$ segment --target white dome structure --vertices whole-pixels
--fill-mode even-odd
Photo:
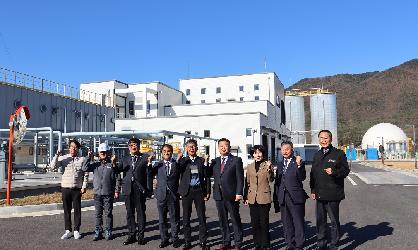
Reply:
[[[403,130],[396,126],[390,123],[382,123],[375,125],[368,130],[364,135],[362,141],[362,149],[371,148],[378,148],[382,141],[382,136],[385,149],[388,150],[388,142],[389,146],[395,143],[400,145],[401,143],[406,145],[407,137]]]

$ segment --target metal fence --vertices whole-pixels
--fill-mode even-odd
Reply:
[[[35,90],[59,95],[80,100],[97,104],[108,107],[112,106],[111,97],[106,94],[100,94],[88,91],[82,90],[68,84],[64,84],[34,76],[3,68],[0,67],[0,81],[2,81],[9,84],[13,84],[28,88]]]

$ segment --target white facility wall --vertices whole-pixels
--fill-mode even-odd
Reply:
[[[253,136],[246,136],[246,128],[254,128],[260,130],[260,113],[253,113],[251,114],[222,115],[197,116],[171,117],[148,118],[124,120],[116,120],[116,130],[166,130],[183,133],[190,130],[192,135],[196,135],[203,136],[204,130],[210,130],[210,137],[218,139],[224,137],[228,138],[231,142],[231,147],[239,147],[239,156],[242,157],[244,162],[248,163],[246,144],[252,144]],[[215,151],[213,143],[209,143],[211,158],[215,155],[219,156],[219,153]],[[260,137],[255,134],[255,144],[260,143]]]
[[[216,77],[204,78],[199,78],[180,80],[179,86],[181,91],[186,94],[186,89],[190,89],[190,95],[185,97],[193,104],[201,103],[201,100],[205,100],[208,103],[215,103],[217,98],[221,98],[221,102],[225,102],[230,99],[235,99],[235,101],[240,101],[240,97],[244,97],[244,101],[254,101],[255,96],[259,96],[260,100],[268,100],[273,103],[275,102],[275,95],[273,87],[275,75],[274,73],[262,73],[258,74],[241,75],[231,76]],[[216,94],[216,88],[221,86],[221,93]],[[254,84],[259,84],[259,90],[254,90]],[[206,88],[206,94],[201,94],[201,88]],[[244,91],[239,91],[239,86],[244,86]]]
[[[165,114],[167,116],[173,116],[196,115],[205,115],[227,113],[239,113],[260,112],[265,115],[268,115],[268,106],[270,106],[267,101],[254,101],[252,102],[237,102],[219,103],[201,104],[181,105],[177,106],[173,106],[168,109],[172,112],[166,111]]]

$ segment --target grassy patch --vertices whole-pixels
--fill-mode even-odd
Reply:
[[[62,197],[61,192],[57,192],[55,193],[38,195],[36,196],[29,196],[22,198],[12,199],[10,204],[16,206],[33,205],[49,204],[56,203],[62,203]],[[93,198],[94,193],[92,189],[88,189],[86,193],[82,195],[82,200],[94,199]],[[0,206],[5,206],[6,202],[6,200],[0,200]]]

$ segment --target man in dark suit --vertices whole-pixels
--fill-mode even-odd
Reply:
[[[281,217],[283,225],[285,241],[287,245],[286,249],[295,249],[299,250],[303,248],[305,241],[305,222],[304,218],[305,214],[305,203],[308,196],[303,188],[303,181],[305,180],[306,176],[305,164],[301,160],[300,156],[295,157],[293,154],[293,142],[285,141],[281,143],[281,152],[283,156],[283,161],[279,162],[276,172],[275,181],[274,201],[276,210],[280,206]]]
[[[205,201],[209,200],[210,194],[211,180],[207,177],[208,159],[208,154],[204,158],[197,156],[197,140],[191,139],[186,142],[187,156],[180,159],[179,164],[181,168],[181,178],[178,192],[182,197],[183,219],[183,231],[185,240],[185,244],[183,248],[185,250],[191,249],[191,233],[190,220],[193,202],[194,202],[199,222],[199,235],[200,245],[203,250],[209,249],[206,244],[207,237],[207,233],[205,211]]]
[[[342,150],[335,148],[331,145],[332,139],[332,133],[328,130],[321,130],[318,135],[321,148],[314,156],[312,167],[310,174],[311,199],[316,200],[316,216],[317,238],[317,249],[327,249],[327,237],[326,233],[327,229],[327,213],[331,221],[331,240],[329,249],[333,250],[337,249],[340,236],[339,207],[340,202],[345,198],[344,187],[344,180],[348,175],[350,171],[345,154]]]
[[[228,219],[228,212],[230,215],[234,232],[234,237],[235,249],[241,249],[241,247],[243,236],[243,230],[239,210],[239,202],[243,196],[244,174],[242,159],[231,154],[230,153],[230,141],[225,138],[218,139],[218,148],[221,156],[214,159],[211,164],[210,171],[210,176],[214,176],[213,196],[217,207],[223,242],[216,250],[223,250],[230,249],[231,245],[230,233]]]
[[[123,172],[122,187],[122,193],[125,199],[125,203],[127,214],[127,223],[129,234],[127,240],[122,244],[127,245],[136,242],[136,237],[137,225],[138,227],[138,244],[145,245],[144,235],[146,220],[146,206],[145,204],[147,196],[150,192],[150,191],[147,185],[148,181],[148,170],[147,172],[148,155],[142,154],[139,151],[140,140],[136,138],[132,138],[128,141],[128,145],[130,154],[126,156],[122,159],[117,167],[118,171]],[[135,219],[135,209],[136,210],[138,224]]]
[[[179,202],[178,191],[180,172],[179,165],[172,159],[173,149],[172,145],[164,144],[162,147],[161,152],[163,160],[156,163],[151,170],[151,176],[157,176],[157,186],[154,194],[157,200],[157,204],[159,215],[159,226],[161,241],[160,248],[164,248],[171,244],[169,240],[167,217],[167,213],[170,213],[171,237],[174,248],[178,248],[181,244],[178,237],[179,231],[179,215],[180,211]]]

